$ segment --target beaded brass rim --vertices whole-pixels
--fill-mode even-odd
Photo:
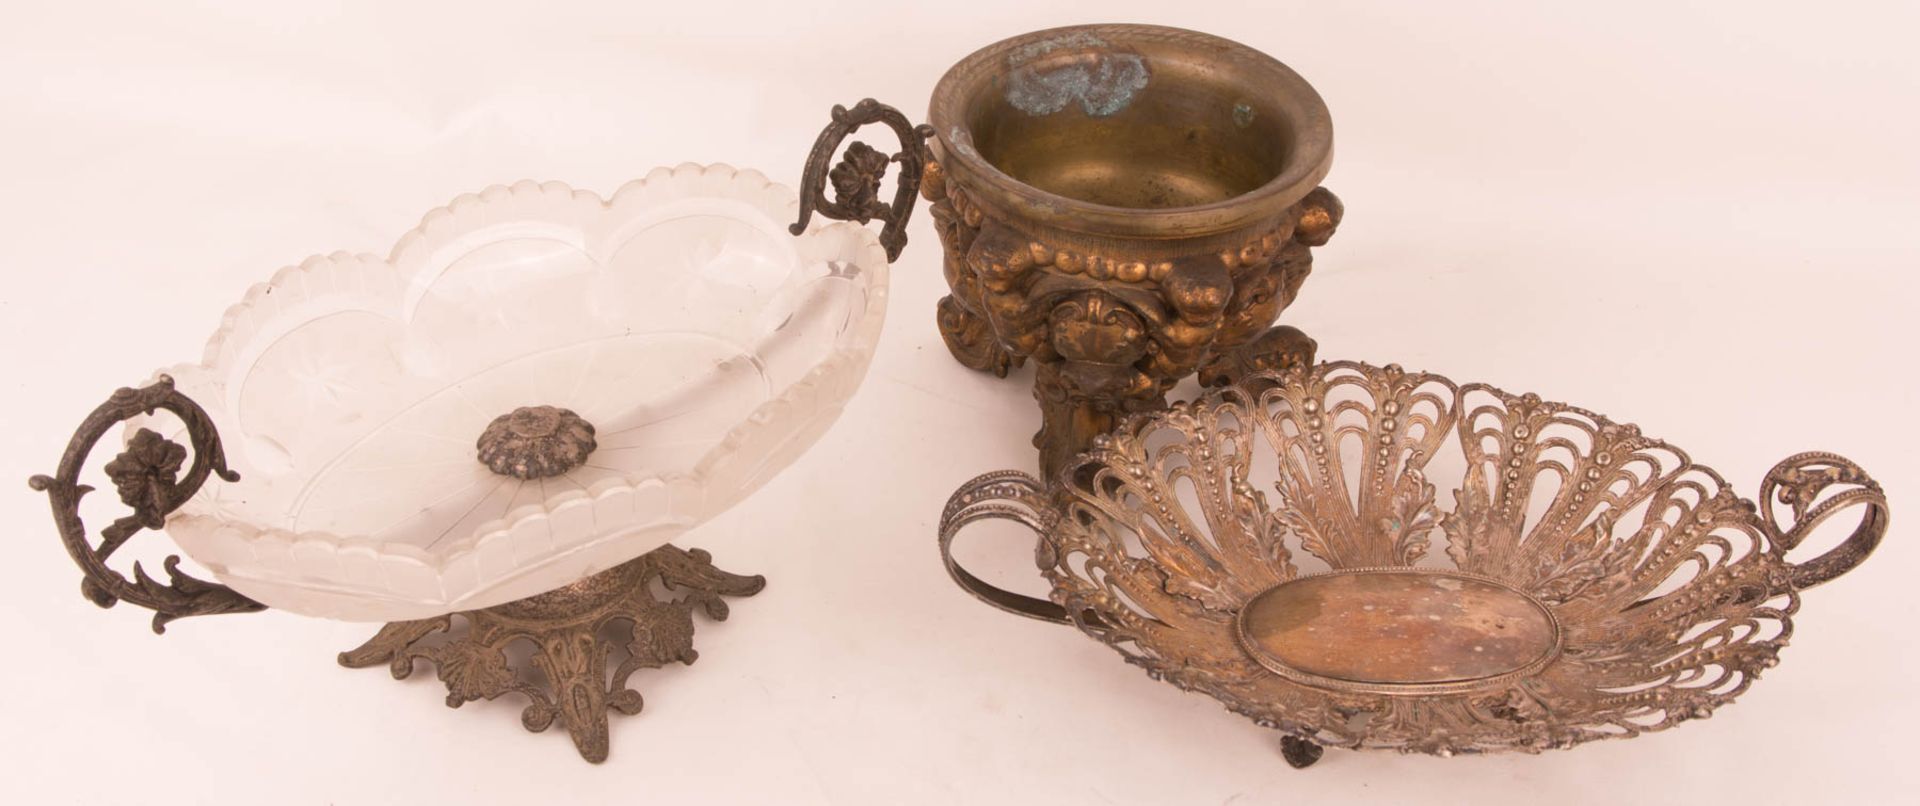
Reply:
[[[941,164],[965,183],[993,187],[987,197],[1016,215],[1086,232],[1154,237],[1230,230],[1276,216],[1316,186],[1331,171],[1333,123],[1323,100],[1306,80],[1275,58],[1238,42],[1199,32],[1155,25],[1109,24],[1065,27],[1031,32],[985,46],[953,65],[934,87],[928,116]],[[1274,146],[1285,146],[1285,160],[1254,187],[1215,202],[1159,208],[1101,203],[1055,193],[1010,174],[982,152],[992,147],[978,139],[1004,126],[976,127],[984,107],[1006,97],[1003,123],[1019,123],[1013,115],[1036,118],[1082,115],[1091,118],[1133,118],[1132,104],[1153,87],[1179,85],[1183,97],[1217,102],[1220,128],[1232,131],[1276,124]],[[1022,77],[1034,74],[1032,82],[1051,98],[1017,98]],[[1096,65],[1085,80],[1069,80],[1090,61]],[[1021,138],[1036,147],[1049,146],[1044,137]],[[1165,113],[1155,107],[1152,123],[1167,122]],[[1123,131],[1111,136],[1138,137],[1137,131]]]

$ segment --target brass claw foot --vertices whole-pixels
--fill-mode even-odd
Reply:
[[[995,341],[991,328],[986,320],[968,311],[951,295],[940,300],[937,311],[937,322],[944,341],[953,357],[961,364],[975,370],[991,373],[998,377],[1006,377],[1010,370],[1023,362],[1005,350]]]
[[[764,577],[731,574],[713,567],[709,553],[667,545],[613,569],[552,592],[485,609],[458,613],[467,626],[464,634],[452,634],[453,615],[386,625],[362,646],[339,655],[341,665],[358,669],[386,662],[396,680],[411,676],[417,659],[430,661],[447,689],[448,707],[517,692],[531,700],[521,715],[527,730],[541,733],[558,719],[565,725],[582,757],[597,764],[609,754],[608,711],[634,715],[644,707],[641,695],[626,684],[636,670],[695,661],[693,611],[697,605],[711,620],[725,620],[729,610],[723,596],[752,596],[764,588]],[[547,681],[542,686],[528,681],[525,671],[510,667],[506,647],[524,638],[534,645],[531,663]],[[632,627],[620,649],[626,656],[609,678],[605,671],[616,646],[599,635],[614,621],[627,621]],[[663,601],[656,599],[651,584],[656,578],[676,597]]]
[[[1325,752],[1324,747],[1310,740],[1291,735],[1281,737],[1281,753],[1289,765],[1296,769],[1302,769],[1311,766],[1320,760]]]
[[[1276,326],[1269,329],[1250,342],[1216,357],[1199,369],[1198,379],[1205,386],[1226,386],[1250,374],[1306,367],[1313,365],[1317,349],[1317,343],[1300,330],[1290,326]]]

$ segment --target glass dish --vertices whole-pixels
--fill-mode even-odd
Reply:
[[[831,425],[865,374],[884,319],[889,262],[873,233],[852,224],[830,223],[790,236],[797,194],[757,173],[723,165],[657,169],[606,199],[556,183],[495,186],[430,213],[384,257],[335,253],[283,270],[228,311],[199,363],[165,369],[183,395],[201,404],[220,436],[237,482],[212,481],[165,520],[165,528],[190,557],[237,591],[269,607],[341,620],[398,621],[482,608],[553,590],[646,553],[741,500],[798,457]],[[523,479],[498,474],[476,459],[477,441],[495,418],[533,405],[565,408],[591,424],[595,446],[583,463],[560,475]],[[132,421],[125,434],[147,427],[179,437],[180,423],[170,419]]]

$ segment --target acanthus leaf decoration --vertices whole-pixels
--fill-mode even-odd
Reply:
[[[516,677],[508,664],[504,647],[499,648],[467,642],[450,642],[420,656],[434,662],[439,678],[448,688],[447,702],[449,706],[456,707],[466,702],[496,697],[512,688]]]
[[[764,577],[733,574],[714,567],[708,552],[666,545],[626,563],[559,590],[489,608],[457,613],[467,627],[462,633],[451,630],[453,616],[389,623],[359,648],[339,654],[339,664],[355,669],[386,663],[397,679],[411,676],[416,659],[430,661],[447,690],[447,706],[516,693],[529,699],[520,719],[527,730],[540,733],[559,720],[584,758],[596,763],[606,760],[610,747],[608,713],[639,714],[645,702],[628,681],[640,669],[695,661],[693,612],[697,607],[717,621],[727,617],[723,596],[751,596],[764,588]],[[518,667],[506,653],[511,644],[531,641],[534,652]],[[631,626],[625,640],[610,639],[604,634],[621,622]],[[609,672],[611,652],[618,645],[628,656]],[[664,600],[655,590],[667,589]]]
[[[695,626],[692,617],[692,605],[687,603],[670,603],[639,609],[633,616],[633,631],[631,640],[625,645],[628,652],[640,668],[658,668],[672,662],[692,663],[699,656],[693,645]]]
[[[1607,580],[1620,578],[1635,555],[1621,550],[1612,537],[1615,517],[1602,512],[1588,527],[1577,532],[1566,540],[1559,557],[1543,557],[1536,578],[1534,594],[1543,601],[1553,604],[1565,604],[1591,593],[1604,593]]]
[[[1482,468],[1474,467],[1469,470],[1462,488],[1455,491],[1455,510],[1441,518],[1441,526],[1448,539],[1447,553],[1456,566],[1464,570],[1477,571],[1486,566],[1492,550],[1490,545],[1495,523],[1489,490]]]
[[[1426,553],[1430,544],[1430,533],[1439,526],[1440,514],[1434,503],[1436,492],[1435,488],[1418,469],[1410,468],[1396,481],[1390,504],[1392,516],[1380,524],[1383,533],[1389,536],[1395,563],[1406,566],[1415,565]]]
[[[1334,537],[1328,532],[1334,527],[1326,520],[1313,511],[1315,497],[1311,491],[1301,489],[1284,473],[1274,486],[1279,496],[1278,506],[1272,514],[1279,524],[1300,539],[1303,550],[1330,564],[1340,563],[1338,553],[1334,548]]]

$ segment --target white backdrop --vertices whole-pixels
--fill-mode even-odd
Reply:
[[[1096,9],[989,0],[944,4],[357,3],[321,10],[308,3],[8,3],[0,19],[0,342],[5,344],[0,513],[11,552],[0,570],[0,633],[11,650],[0,738],[0,790],[10,802],[288,803],[711,802],[1385,803],[1826,802],[1839,793],[1879,801],[1915,787],[1911,572],[1920,474],[1914,434],[1920,79],[1913,8],[1616,2],[1550,10],[1491,4],[1109,2]],[[1333,111],[1339,152],[1329,182],[1349,211],[1287,320],[1318,338],[1324,355],[1402,364],[1572,402],[1636,422],[1715,466],[1749,496],[1773,461],[1804,448],[1832,449],[1859,461],[1891,491],[1896,524],[1881,552],[1857,572],[1807,596],[1782,664],[1715,718],[1646,737],[1536,756],[1443,759],[1335,752],[1307,772],[1284,766],[1272,733],[1143,675],[1075,632],[994,612],[954,589],[938,566],[932,527],[949,490],[980,471],[1032,465],[1030,374],[1006,382],[965,371],[946,356],[931,317],[942,288],[937,245],[923,208],[895,276],[893,317],[869,381],[840,424],[804,459],[753,499],[689,537],[731,570],[768,574],[769,589],[698,632],[699,664],[637,675],[645,713],[614,720],[611,762],[587,766],[559,731],[529,736],[506,701],[449,711],[425,666],[407,683],[333,664],[371,628],[274,614],[184,620],[155,638],[139,610],[88,605],[27,475],[51,471],[73,425],[110,390],[197,355],[225,307],[280,266],[332,249],[381,253],[426,210],[485,185],[535,177],[606,192],[660,163],[727,161],[792,183],[829,106],[873,95],[918,117],[940,72],[974,47],[1027,30],[1089,20],[1159,22],[1222,34],[1274,54],[1315,83]],[[1028,540],[1007,531],[968,552],[997,579],[1037,592]]]

